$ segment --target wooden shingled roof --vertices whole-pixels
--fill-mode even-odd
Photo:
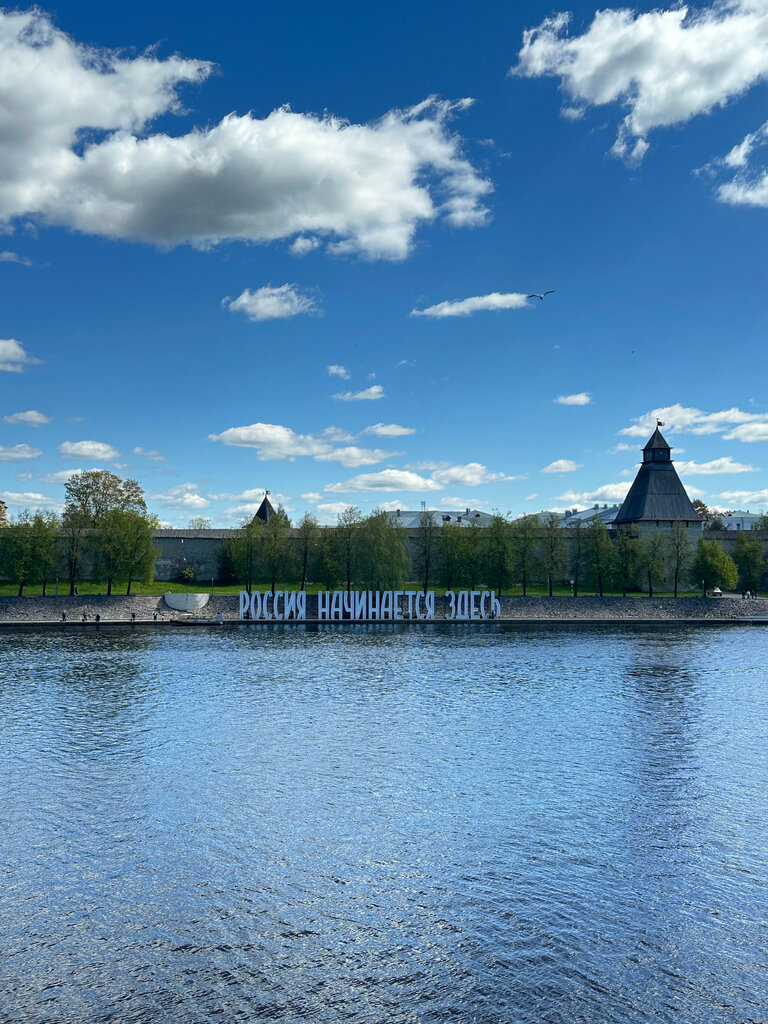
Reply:
[[[614,520],[614,525],[619,526],[646,521],[671,522],[678,521],[699,522],[700,518],[687,494],[671,459],[671,450],[658,427],[643,449],[644,460],[628,493]]]

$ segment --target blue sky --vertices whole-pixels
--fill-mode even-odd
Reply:
[[[768,221],[768,0],[671,8],[606,9],[487,3],[226,5],[195,10],[179,3],[108,5],[63,0],[54,10],[10,9],[0,14],[0,491],[10,510],[61,507],[67,473],[98,467],[138,478],[160,520],[182,527],[194,515],[228,527],[253,512],[267,487],[295,519],[308,509],[330,523],[341,507],[477,507],[518,514],[621,500],[658,414],[689,493],[721,508],[768,507],[768,429],[765,232]]]

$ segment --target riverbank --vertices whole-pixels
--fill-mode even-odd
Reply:
[[[755,619],[768,618],[768,597],[745,600],[738,598],[704,598],[538,597],[504,597],[500,599],[502,621],[639,622],[717,622],[740,621],[747,617]],[[165,604],[163,597],[154,595],[112,596],[85,595],[77,597],[0,597],[0,626],[61,624],[64,613],[67,624],[82,624],[84,614],[88,623],[94,623],[97,615],[104,624],[158,623],[167,625],[182,615]],[[221,614],[226,622],[239,622],[239,599],[237,595],[213,595],[199,614],[209,617]],[[448,602],[444,598],[435,596],[435,621],[444,621]],[[317,603],[315,595],[307,595],[307,622],[317,621]]]

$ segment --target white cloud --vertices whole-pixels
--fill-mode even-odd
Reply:
[[[747,443],[752,443],[760,441],[768,441],[768,422],[754,422],[743,424],[732,429],[723,435],[725,440],[736,440]]]
[[[262,423],[257,423],[246,426],[229,428],[221,433],[208,435],[210,441],[219,441],[229,446],[251,447],[256,449],[258,458],[262,460],[292,458],[299,456],[315,457],[329,452],[333,447],[327,442],[310,435],[297,434],[290,428],[281,425]]]
[[[412,309],[410,316],[426,316],[436,318],[463,316],[467,316],[479,311],[496,311],[522,308],[528,305],[526,296],[520,293],[491,293],[486,295],[471,297],[462,300],[444,301],[423,310]]]
[[[571,16],[562,12],[544,20],[538,27],[525,31],[518,64],[511,73],[528,77],[557,76],[568,101],[565,112],[577,117],[586,107],[620,103],[628,112],[620,125],[612,153],[630,163],[639,163],[648,148],[647,137],[653,129],[685,123],[696,115],[705,114],[739,96],[768,77],[768,9],[762,0],[728,0],[697,10],[684,6],[640,13],[627,9],[598,11],[588,29],[578,37],[565,35]]]
[[[765,122],[760,128],[749,134],[722,159],[714,161],[705,169],[713,173],[723,167],[737,172],[731,181],[720,185],[718,189],[718,199],[732,205],[743,205],[759,207],[768,207],[768,171],[764,167],[753,170],[751,166],[753,153],[758,149],[768,144],[768,122]]]
[[[442,497],[440,500],[440,506],[444,508],[462,510],[467,508],[474,509],[481,509],[487,507],[490,503],[484,500],[480,500],[476,498],[448,497]]]
[[[41,475],[39,479],[43,482],[47,483],[60,484],[67,483],[71,477],[81,474],[84,471],[80,468],[64,470]]]
[[[313,297],[299,292],[296,284],[285,284],[278,287],[267,285],[253,291],[247,288],[235,299],[225,298],[221,303],[231,311],[244,313],[248,319],[254,322],[293,317],[299,314],[317,313],[319,310]]]
[[[53,498],[34,492],[18,492],[0,491],[0,498],[8,507],[59,509],[62,507],[62,503],[59,499]]]
[[[455,465],[442,469],[435,470],[432,474],[433,481],[441,487],[453,484],[472,487],[496,481],[508,481],[518,479],[520,477],[508,476],[499,472],[491,472],[482,464],[474,462],[463,465]]]
[[[297,256],[303,256],[317,248],[321,245],[320,239],[313,237],[299,235],[293,242],[290,247],[291,253]]]
[[[147,128],[160,115],[179,110],[178,91],[185,82],[201,82],[213,71],[210,63],[174,57],[162,61],[150,52],[133,58],[80,45],[53,26],[47,14],[34,10],[0,13],[0,91],[4,112],[4,135],[14,143],[5,147],[0,162],[0,221],[31,215],[40,221],[106,237],[145,240],[166,247],[188,242],[203,248],[230,238],[260,243],[293,238],[295,252],[307,251],[309,239],[323,239],[331,252],[359,253],[369,258],[403,259],[410,252],[417,229],[440,218],[455,226],[481,225],[488,215],[482,201],[492,188],[462,154],[461,140],[449,129],[450,118],[472,101],[440,102],[433,98],[405,111],[391,111],[370,124],[352,124],[332,115],[302,114],[283,106],[263,118],[232,113],[218,123],[175,137],[166,132],[148,135]]]
[[[365,389],[355,392],[346,392],[334,394],[333,397],[335,400],[349,402],[349,401],[378,400],[386,397],[383,387],[380,385],[373,385]]]
[[[300,497],[303,502],[310,504],[315,504],[322,501],[322,495],[318,492],[308,492],[300,494]]]
[[[337,517],[350,507],[347,502],[333,502],[331,503],[324,503],[318,504],[316,510],[320,520],[325,525],[333,525],[337,522]]]
[[[561,459],[555,461],[543,468],[540,472],[545,473],[559,473],[572,472],[582,467],[582,464],[579,464],[572,460],[566,459]]]
[[[367,449],[354,446],[335,447],[331,440],[327,439],[329,430],[334,438],[339,438],[344,433],[335,428],[328,428],[325,437],[297,434],[290,428],[281,425],[258,423],[247,426],[230,428],[219,434],[209,435],[209,440],[218,441],[230,446],[255,447],[259,460],[292,459],[302,456],[310,457],[318,461],[337,461],[348,467],[376,464],[395,454],[379,449]]]
[[[166,461],[166,456],[156,450],[146,450],[139,446],[136,446],[133,450],[134,454],[141,456],[151,461]]]
[[[408,510],[408,503],[404,503],[400,500],[390,500],[388,501],[378,502],[376,507],[381,511],[390,512],[397,511],[398,509],[403,510]]]
[[[0,463],[14,462],[28,459],[37,458],[42,455],[42,451],[27,444],[18,444],[14,446],[8,446],[0,445]]]
[[[587,405],[591,403],[591,394],[587,392],[582,392],[559,396],[553,400],[556,404],[582,406]]]
[[[265,496],[267,489],[263,487],[257,487],[248,489],[238,493],[231,493],[227,492],[218,494],[212,494],[208,496],[212,501],[237,501],[245,503],[256,502],[255,509],[256,511],[260,506]],[[270,502],[273,506],[280,505],[286,505],[290,500],[290,496],[279,492],[274,492],[270,490],[268,496]]]
[[[317,461],[337,461],[346,467],[351,468],[375,464],[402,453],[390,452],[380,449],[367,449],[356,446],[337,447],[327,454],[314,456]]]
[[[531,501],[535,500],[539,496],[537,492],[535,492],[525,497],[526,502],[527,501]]]
[[[558,496],[558,500],[564,501],[569,505],[579,505],[597,502],[611,503],[623,501],[631,485],[630,481],[603,485],[592,491],[578,492],[570,490]]]
[[[18,373],[23,372],[25,366],[40,364],[41,360],[29,355],[18,341],[14,339],[0,339],[0,371],[14,372]]]
[[[726,501],[730,508],[736,508],[747,505],[762,507],[768,507],[768,489],[748,491],[733,491],[723,492],[717,496]]]
[[[335,376],[344,379],[349,379],[351,375],[350,371],[344,366],[337,364],[333,364],[326,367],[327,371],[330,376]]]
[[[163,493],[148,495],[149,499],[158,502],[164,508],[183,510],[195,510],[205,508],[210,505],[210,501],[198,493],[198,484],[188,482],[177,485]]]
[[[36,410],[29,410],[24,412],[19,412],[3,417],[4,422],[11,424],[24,424],[35,427],[50,423],[52,419]]]
[[[352,491],[379,491],[383,492],[402,491],[423,491],[440,490],[440,485],[433,480],[406,470],[387,469],[376,473],[360,474],[344,482],[325,485],[324,492],[344,493]]]
[[[409,435],[416,433],[416,429],[398,425],[399,424],[389,424],[377,423],[365,428],[362,432],[364,434],[371,434],[383,437],[397,437]]]
[[[19,264],[28,267],[34,266],[33,261],[27,257],[21,255],[11,251],[0,251],[0,263],[5,262],[10,262]]]
[[[347,443],[354,441],[357,436],[341,428],[332,425],[324,429],[321,436],[329,441]]]
[[[68,459],[83,459],[105,461],[113,461],[120,457],[120,453],[112,446],[103,442],[86,440],[77,442],[64,441],[59,447],[59,454]]]
[[[654,430],[658,421],[662,422],[664,434],[687,433],[702,435],[729,432],[724,434],[724,439],[748,441],[768,439],[768,434],[759,424],[768,424],[768,413],[748,413],[736,407],[711,413],[677,403],[670,406],[656,408],[633,420],[631,425],[619,431],[619,434],[643,438],[648,438]],[[749,425],[750,429],[740,430],[742,425]]]
[[[693,461],[684,461],[676,462],[677,472],[681,475],[707,475],[752,472],[757,471],[756,467],[734,461],[731,456],[726,456],[703,463],[697,463]]]

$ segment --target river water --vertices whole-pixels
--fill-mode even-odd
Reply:
[[[757,627],[529,626],[473,625],[245,628],[219,631],[3,632],[0,636],[0,1021],[25,1022],[398,1022],[748,1022],[768,1019],[768,631]]]

